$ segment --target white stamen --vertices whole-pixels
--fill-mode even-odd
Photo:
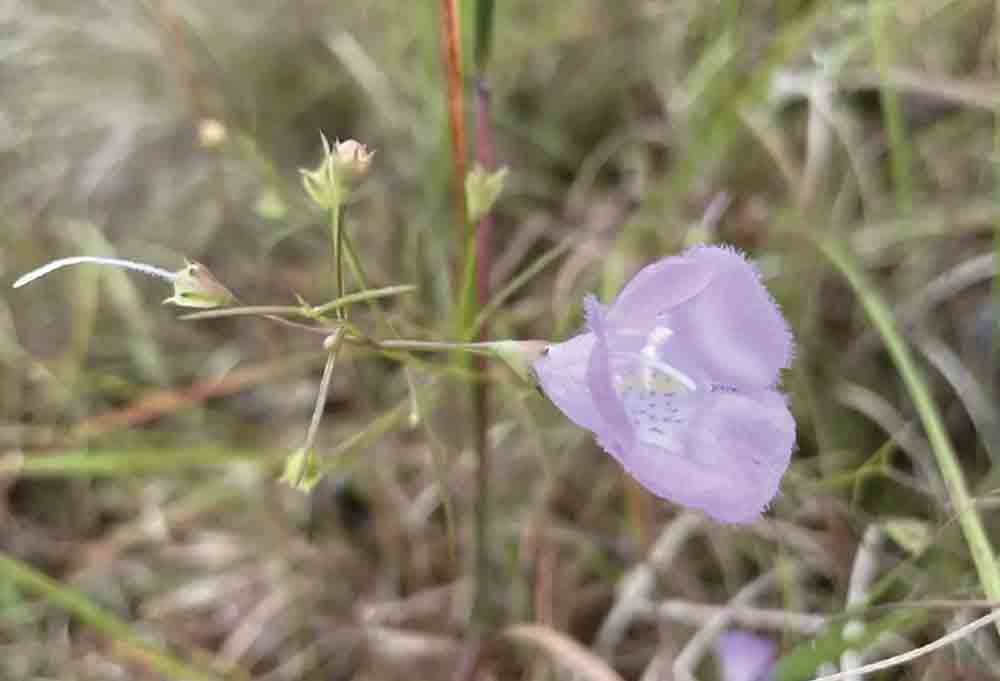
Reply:
[[[635,429],[637,438],[644,443],[667,450],[675,449],[683,428],[690,419],[693,405],[689,399],[685,399],[685,394],[698,388],[692,379],[660,358],[658,349],[674,334],[668,327],[657,327],[646,336],[646,342],[638,354],[624,353],[613,353],[618,356],[626,357],[636,363],[629,372],[620,378],[619,387],[625,409]]]
[[[75,256],[56,260],[48,263],[19,277],[13,284],[13,288],[19,288],[32,282],[58,269],[72,265],[85,263],[111,266],[140,272],[172,282],[176,279],[177,274],[151,265],[128,260],[95,256]]]
[[[651,390],[660,377],[656,373],[666,374],[673,381],[678,382],[688,390],[692,391],[696,389],[695,383],[687,376],[665,362],[661,361],[658,356],[658,349],[674,334],[670,328],[663,326],[657,326],[648,335],[645,344],[640,351],[640,356],[643,367],[643,382],[646,388]]]

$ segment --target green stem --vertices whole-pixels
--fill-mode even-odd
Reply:
[[[869,4],[871,35],[874,51],[875,64],[879,74],[880,84],[879,91],[884,123],[888,137],[891,173],[895,192],[897,208],[902,215],[907,216],[913,213],[914,191],[912,150],[897,90],[890,77],[890,72],[895,50],[893,31],[890,18],[895,12],[894,3],[884,3],[878,0],[871,0]]]
[[[343,234],[345,256],[353,276],[363,292],[369,291],[367,278],[355,251],[349,235]],[[404,372],[410,396],[410,409],[409,421],[411,426],[415,427],[421,420],[420,403],[417,394],[416,382],[411,368],[404,365]],[[387,328],[397,339],[401,338],[397,329],[383,313],[380,307],[373,298],[367,301],[370,309],[377,320]]]
[[[181,316],[180,320],[200,320],[225,317],[240,316],[278,315],[297,316],[309,319],[321,317],[331,312],[357,303],[370,302],[377,299],[390,297],[416,291],[418,287],[407,284],[384,287],[379,289],[369,289],[345,295],[323,304],[315,307],[301,306],[244,306],[202,311]]]
[[[304,316],[302,306],[263,305],[245,306],[215,309],[182,315],[178,318],[185,321],[210,319],[224,317],[243,316],[276,315],[297,316]]]
[[[351,469],[353,463],[344,459],[352,452],[363,452],[376,441],[387,433],[399,427],[404,421],[407,414],[407,401],[401,401],[394,407],[371,421],[365,428],[341,441],[336,446],[318,465],[318,472],[325,474]],[[435,384],[432,382],[420,387],[421,394],[429,394],[428,400],[432,403],[437,401]]]
[[[395,339],[377,341],[350,336],[345,338],[346,341],[367,345],[372,345],[380,349],[425,352],[451,352],[458,351],[487,356],[495,355],[493,344],[488,342],[456,342],[434,341],[422,341]]]
[[[199,669],[175,658],[158,646],[144,640],[125,622],[95,604],[83,594],[51,578],[29,565],[0,552],[0,575],[11,581],[20,588],[36,593],[55,605],[70,613],[79,620],[113,640],[117,645],[110,647],[111,651],[128,660],[140,663],[165,677],[190,681],[218,681],[221,677],[210,672]]]
[[[357,285],[362,289],[362,293],[388,290],[386,289],[369,289],[368,280],[357,254],[354,249],[352,241],[347,234],[342,234],[342,240],[344,257]],[[380,323],[389,328],[392,333],[398,337],[396,330],[383,313],[380,307],[374,303],[375,298],[383,296],[373,296],[365,299],[372,313]]]
[[[882,337],[912,399],[925,429],[953,507],[968,546],[982,586],[989,600],[1000,600],[1000,573],[992,547],[975,504],[969,493],[962,469],[938,408],[905,340],[896,328],[891,310],[869,283],[844,246],[832,240],[826,240],[818,244],[821,250],[843,275],[855,290],[867,314]]]
[[[333,248],[333,255],[335,272],[336,288],[336,299],[344,298],[345,292],[345,280],[343,266],[343,235],[341,222],[341,208],[339,200],[330,210],[331,235]],[[346,318],[345,310],[342,307],[335,308],[337,320]]]
[[[405,361],[402,366],[408,389],[410,407],[408,417],[409,427],[414,428],[422,422],[431,444],[431,457],[443,507],[450,555],[454,558],[455,530],[453,507],[447,481],[445,457],[441,455],[443,450],[429,422],[422,418],[422,411],[418,388],[412,367]],[[344,251],[346,260],[357,285],[364,291],[368,291],[368,281],[349,235],[344,234]],[[368,305],[379,324],[387,328],[397,341],[402,339],[396,327],[385,315],[380,306],[373,300],[369,300]]]
[[[480,73],[484,72],[490,56],[493,38],[495,20],[495,5],[494,0],[479,0],[476,4],[476,20],[474,52],[476,69]]]
[[[286,459],[284,471],[279,479],[295,489],[307,493],[312,490],[323,476],[319,471],[313,447],[325,409],[334,369],[346,334],[346,322],[335,330],[333,334],[326,338],[323,344],[328,353],[321,380],[319,385],[311,419],[303,445]]]
[[[512,280],[501,290],[491,297],[488,303],[483,306],[473,323],[471,333],[473,337],[480,334],[485,324],[492,316],[515,293],[523,287],[550,265],[575,247],[577,243],[576,238],[567,238],[554,246],[535,260]]]
[[[313,412],[304,443],[299,450],[305,458],[305,463],[300,467],[297,478],[292,482],[292,486],[298,488],[302,485],[306,477],[314,467],[314,458],[313,445],[315,441],[325,408],[334,369],[342,346],[345,335],[343,327],[337,329],[327,343],[329,351],[318,390]]]
[[[364,302],[369,303],[375,300],[412,292],[418,290],[415,285],[406,284],[390,286],[378,289],[367,289],[349,294],[339,296],[337,299],[311,309],[308,314],[315,316],[322,316],[331,311],[339,310],[352,304]]]

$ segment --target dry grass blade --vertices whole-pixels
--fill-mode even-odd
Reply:
[[[804,635],[815,635],[829,625],[829,617],[807,613],[791,612],[787,610],[709,605],[678,600],[667,600],[656,607],[656,614],[664,620],[674,621],[700,627],[720,615],[729,615],[732,623],[741,628],[781,632],[792,632]]]
[[[876,580],[879,568],[879,555],[884,537],[878,525],[873,524],[868,526],[858,547],[849,580],[846,609],[861,607],[869,600],[871,587]],[[862,652],[851,649],[841,655],[841,669],[846,672],[855,670],[862,665],[863,657]],[[845,626],[863,630],[865,623],[861,618],[854,618]],[[847,678],[860,681],[861,673]]]
[[[513,640],[538,647],[550,655],[552,659],[584,678],[594,681],[623,681],[623,679],[600,658],[564,634],[546,626],[531,624],[522,624],[509,627],[504,631],[504,635]]]
[[[720,612],[707,622],[694,634],[674,660],[673,669],[674,677],[683,681],[695,681],[694,672],[700,661],[708,652],[718,637],[731,622],[733,608],[744,606],[760,597],[775,584],[775,572],[771,571],[763,574],[744,586],[731,600],[728,608]]]
[[[74,428],[69,438],[70,441],[84,440],[118,430],[144,424],[166,415],[201,404],[208,399],[231,395],[251,387],[283,379],[309,368],[324,355],[320,353],[305,353],[235,370],[222,378],[215,378],[198,381],[185,388],[161,390],[140,398],[126,407],[102,413],[83,421]]]
[[[962,358],[938,338],[929,334],[923,334],[915,337],[915,344],[952,387],[956,396],[965,408],[977,431],[980,441],[994,463],[1000,461],[1000,425],[995,414],[995,407],[989,394],[974,372],[963,363]]]
[[[616,601],[607,615],[596,637],[595,647],[605,658],[610,658],[619,642],[623,639],[629,626],[652,596],[656,585],[657,575],[666,573],[671,563],[677,558],[687,541],[703,524],[703,517],[693,513],[684,513],[666,526],[651,551],[648,559],[628,572],[618,585]]]

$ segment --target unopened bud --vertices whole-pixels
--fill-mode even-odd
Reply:
[[[491,173],[478,164],[466,175],[465,186],[468,218],[470,222],[476,223],[484,216],[489,213],[502,191],[508,170],[504,167]]]
[[[218,281],[204,265],[194,262],[188,262],[184,268],[176,272],[173,280],[174,294],[163,302],[183,307],[200,308],[205,309],[225,306],[234,303],[236,298],[227,288]]]
[[[323,477],[311,449],[302,448],[293,453],[286,459],[285,468],[279,480],[299,491],[309,493]]]
[[[320,163],[315,169],[309,170],[304,169],[300,170],[305,191],[315,203],[325,210],[334,209],[344,201],[359,181],[367,174],[374,152],[370,152],[366,146],[352,139],[344,141],[336,141],[332,149],[326,137],[322,136],[324,155]]]
[[[365,145],[353,139],[342,141],[336,141],[334,150],[335,164],[338,176],[345,183],[357,182],[367,174],[374,152],[369,151]]]

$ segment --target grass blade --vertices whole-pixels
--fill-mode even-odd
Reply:
[[[167,678],[188,681],[218,681],[224,677],[194,667],[172,655],[158,646],[144,640],[126,623],[111,613],[99,607],[83,594],[51,578],[32,567],[0,552],[0,576],[10,580],[21,589],[33,592],[73,615],[77,619],[113,640],[115,644],[109,648],[112,654],[155,671]]]
[[[909,347],[897,328],[891,311],[858,267],[853,257],[840,242],[827,240],[819,244],[821,251],[848,281],[858,296],[865,311],[885,343],[888,351],[900,374],[922,422],[977,571],[982,586],[989,600],[1000,600],[1000,573],[993,550],[976,507],[969,494],[965,478],[937,405],[923,376],[914,359]]]
[[[0,475],[11,474],[26,478],[72,478],[86,479],[128,477],[154,475],[173,475],[196,469],[224,466],[232,463],[245,462],[274,463],[282,453],[250,450],[235,450],[222,447],[201,447],[197,448],[154,448],[134,450],[117,450],[103,451],[83,450],[56,452],[42,455],[12,456],[0,459]]]
[[[888,137],[892,176],[899,213],[906,215],[912,214],[914,205],[913,152],[908,136],[901,106],[895,84],[890,76],[894,47],[890,17],[895,17],[895,3],[885,3],[872,0],[869,4],[871,36],[877,69],[880,76],[880,96],[884,123]]]
[[[475,45],[474,49],[476,69],[480,72],[484,70],[489,60],[493,42],[493,33],[495,9],[495,4],[493,0],[477,0],[476,7]]]

